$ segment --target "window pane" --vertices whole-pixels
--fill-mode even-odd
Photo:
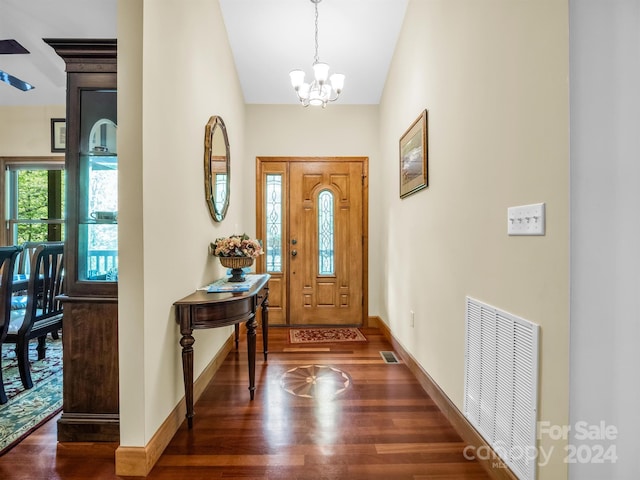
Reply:
[[[318,200],[318,240],[319,266],[318,270],[320,275],[330,275],[334,274],[334,202],[332,192],[325,190],[319,193]]]
[[[282,272],[282,267],[282,195],[281,191],[282,183],[282,176],[279,174],[271,174],[266,176],[266,272]]]
[[[18,177],[18,213],[17,217],[21,219],[38,219],[47,217],[48,172],[45,170],[23,170],[17,171]]]

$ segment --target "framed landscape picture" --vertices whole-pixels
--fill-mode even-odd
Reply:
[[[426,109],[421,114],[412,124],[400,139],[400,198],[403,198],[428,186],[428,139],[427,130],[428,114]]]

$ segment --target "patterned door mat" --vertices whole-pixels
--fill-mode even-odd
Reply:
[[[289,330],[289,340],[292,344],[315,343],[348,342],[367,342],[366,338],[359,329],[355,328],[294,328]]]

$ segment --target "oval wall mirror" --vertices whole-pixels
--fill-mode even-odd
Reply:
[[[230,149],[225,124],[221,117],[217,116],[211,116],[205,128],[205,149],[204,160],[205,182],[205,194],[206,200],[212,219],[217,222],[222,221],[227,211],[229,203],[230,185]]]

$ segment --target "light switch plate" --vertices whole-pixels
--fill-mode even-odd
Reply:
[[[545,235],[545,204],[542,203],[528,205],[511,207],[508,208],[508,235]]]

